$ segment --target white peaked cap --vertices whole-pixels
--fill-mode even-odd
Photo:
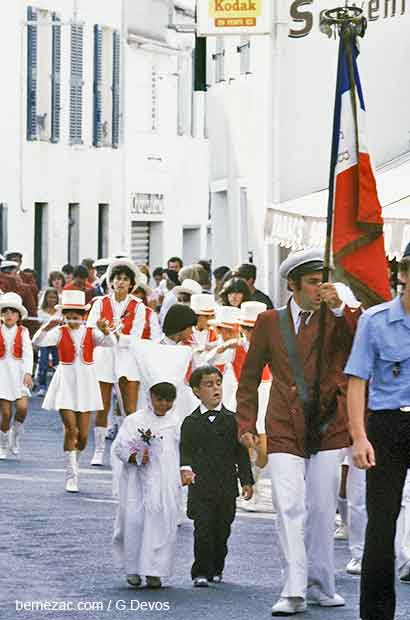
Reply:
[[[306,265],[306,269],[305,273],[308,273],[307,269],[311,269],[311,273],[323,270],[324,254],[323,250],[315,248],[317,249],[302,250],[290,254],[280,266],[280,276],[286,279],[294,270]]]
[[[189,347],[185,346],[179,346],[165,345],[146,340],[140,340],[133,347],[142,381],[148,389],[159,383],[166,382],[173,384],[176,387],[183,383],[191,358],[191,351]]]
[[[214,326],[230,328],[234,329],[237,326],[240,315],[240,309],[235,307],[227,306],[218,306],[216,312],[216,316],[214,320],[210,320],[209,324]]]
[[[101,258],[97,259],[93,262],[93,266],[94,268],[101,267],[108,267],[112,260],[112,259],[107,257],[105,258]]]
[[[8,292],[1,295],[0,302],[0,310],[4,308],[12,308],[16,310],[20,313],[22,319],[24,319],[29,315],[26,309],[23,305],[22,299],[20,295],[16,293],[12,292]]]
[[[252,327],[255,323],[257,319],[258,315],[267,310],[267,306],[265,303],[254,301],[247,302],[242,302],[240,309],[240,315],[238,319],[238,323],[247,326],[247,325]]]
[[[216,306],[215,298],[213,294],[202,293],[198,294],[193,294],[191,298],[191,308],[196,314],[201,315],[214,315]]]
[[[61,304],[56,305],[56,309],[61,310],[87,310],[90,308],[90,304],[86,305],[85,292],[78,290],[63,290],[62,293]]]
[[[138,283],[134,289],[135,290],[139,288],[144,290],[146,294],[147,295],[151,295],[153,291],[152,292],[152,288],[148,285],[148,279],[145,273],[141,272],[140,271],[139,277],[140,279]]]

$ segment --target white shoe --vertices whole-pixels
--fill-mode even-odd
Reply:
[[[345,601],[342,596],[336,593],[333,597],[330,597],[321,592],[317,587],[313,587],[308,589],[308,596],[307,603],[310,605],[317,605],[323,607],[340,607],[345,605]]]
[[[20,436],[23,431],[23,425],[19,422],[15,422],[12,427],[10,431],[10,436],[9,441],[10,451],[16,456],[20,454]]]
[[[306,611],[307,607],[306,602],[303,598],[299,597],[281,597],[277,602],[272,608],[272,616],[287,616]]]
[[[92,466],[103,466],[104,462],[105,442],[106,428],[104,427],[94,427],[95,443],[95,451],[91,463]]]
[[[406,583],[410,585],[410,561],[400,568],[399,573],[400,580],[402,583]]]
[[[72,493],[76,493],[79,491],[78,482],[78,472],[76,451],[70,451],[67,453],[66,462],[65,489],[65,491]]]
[[[0,460],[6,460],[9,454],[9,431],[6,432],[0,431]]]
[[[345,571],[349,574],[356,575],[360,575],[361,573],[361,560],[353,557],[347,565]]]
[[[348,540],[348,533],[346,525],[342,524],[336,528],[334,535],[334,539],[339,540]]]

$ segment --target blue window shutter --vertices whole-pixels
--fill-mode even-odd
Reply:
[[[82,144],[82,122],[83,100],[83,37],[84,29],[82,24],[76,23],[71,23],[71,57],[70,80],[70,144]]]
[[[27,30],[27,140],[37,140],[37,26],[29,23]],[[37,20],[37,14],[35,8],[27,7],[27,18],[28,22],[32,22]]]
[[[121,37],[119,31],[113,31],[113,70],[112,93],[112,145],[115,149],[119,147],[120,137],[120,66],[121,44]]]
[[[93,145],[97,147],[102,146],[102,53],[103,31],[102,26],[96,25],[94,27],[94,65],[93,108]]]
[[[55,143],[59,142],[60,136],[60,123],[61,101],[61,26],[60,19],[55,12],[52,15],[52,93],[51,120],[51,142]]]

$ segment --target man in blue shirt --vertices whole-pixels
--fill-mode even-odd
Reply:
[[[405,255],[399,265],[399,277],[404,285],[404,293],[392,301],[370,308],[361,317],[351,353],[345,371],[350,376],[348,388],[348,410],[353,446],[353,458],[356,466],[367,471],[367,500],[368,522],[362,566],[360,616],[362,620],[393,620],[395,611],[395,561],[394,544],[397,519],[400,511],[402,494],[407,471],[410,466],[410,256]],[[369,413],[366,426],[364,417],[368,407]],[[368,386],[368,403],[366,406],[366,390]]]

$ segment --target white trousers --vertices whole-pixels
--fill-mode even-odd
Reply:
[[[360,470],[354,465],[352,455],[352,448],[347,448],[346,452],[349,468],[347,480],[348,519],[348,524],[349,547],[353,559],[361,560],[363,555],[365,534],[367,525],[366,494],[366,474],[365,470]]]
[[[270,454],[268,463],[272,482],[272,496],[274,505],[277,511],[277,529],[284,562],[284,585],[281,596],[286,597],[301,597],[306,598],[307,590],[311,585],[327,596],[333,597],[335,593],[334,540],[334,522],[340,483],[341,466],[344,456],[344,449],[320,452],[308,459],[285,453]]]
[[[397,524],[396,547],[397,565],[400,570],[406,563],[410,562],[410,472],[408,472],[403,492],[401,513],[400,513]]]

